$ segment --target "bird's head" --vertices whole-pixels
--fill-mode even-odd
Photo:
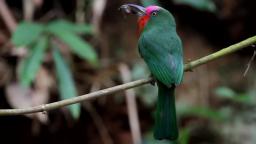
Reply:
[[[125,4],[120,7],[121,11],[122,11],[127,14],[134,14],[138,16],[138,32],[141,33],[147,27],[151,28],[152,27],[161,27],[165,25],[173,26],[176,27],[175,21],[171,13],[165,9],[159,6],[156,6],[154,5],[146,7],[147,8],[138,5],[132,4]]]

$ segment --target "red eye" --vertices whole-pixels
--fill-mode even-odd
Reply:
[[[155,12],[152,12],[151,14],[152,16],[156,16],[157,14],[156,10]]]

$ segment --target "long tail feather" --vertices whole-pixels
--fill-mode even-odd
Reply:
[[[175,95],[174,97],[175,90],[175,86],[174,86],[170,88],[167,87],[163,84],[159,82],[158,83],[158,96],[157,107],[156,118],[155,120],[156,122],[154,130],[154,135],[155,139],[161,140],[162,139],[176,140],[178,137],[178,130],[176,117],[175,100]]]

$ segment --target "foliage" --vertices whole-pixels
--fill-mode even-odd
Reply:
[[[68,67],[67,66],[65,61],[61,55],[60,51],[56,48],[53,48],[52,51],[56,69],[56,73],[58,80],[61,97],[63,99],[67,99],[73,97],[77,95],[77,92],[75,86],[74,81],[72,77],[71,73]],[[70,105],[69,107],[72,113],[74,118],[78,118],[80,113],[80,109],[79,104],[72,104],[74,105]]]
[[[69,46],[72,51],[80,57],[85,59],[93,65],[96,66],[98,65],[97,56],[91,45],[85,41],[84,41],[79,37],[74,33],[76,33],[80,31],[82,33],[87,33],[92,34],[91,27],[87,25],[81,27],[81,25],[76,28],[70,23],[66,22],[62,20],[63,21],[58,21],[50,23],[48,27],[47,27],[49,32],[53,34]]]
[[[226,118],[226,113],[221,111],[215,110],[211,108],[202,106],[201,107],[195,106],[190,106],[182,104],[183,106],[182,108],[180,104],[178,108],[177,107],[177,112],[179,116],[179,117],[188,116],[192,116],[208,119],[219,121],[224,121]]]
[[[182,130],[181,128],[180,134],[179,143],[182,144],[188,144],[189,143],[189,139],[190,133],[188,128],[183,128]]]
[[[224,107],[230,113],[228,121],[221,123],[221,128],[222,126],[221,133],[223,134],[224,140],[228,143],[255,143],[255,138],[253,138],[255,135],[254,127],[255,123],[255,117],[254,112],[255,114],[256,105],[255,100],[253,100],[255,97],[255,93],[245,92],[243,93],[237,92],[228,87],[225,87],[221,86],[223,87],[218,87],[215,91],[215,93],[220,100],[229,102],[230,103],[222,107]],[[246,139],[242,138],[246,135]],[[230,137],[234,137],[234,139],[230,139]]]
[[[220,87],[216,89],[215,94],[220,98],[226,99],[234,102],[246,104],[253,104],[253,101],[251,97],[246,94],[241,93],[237,93],[235,92],[231,89],[227,87]]]
[[[255,119],[255,116],[251,116],[254,111],[255,103],[253,103],[250,95],[243,93],[238,93],[231,89],[232,88],[224,87],[219,87],[214,91],[217,97],[221,101],[228,101],[232,103],[225,105],[217,109],[211,108],[213,107],[195,106],[188,106],[187,104],[181,103],[183,104],[178,104],[177,108],[177,112],[180,119],[183,117],[187,117],[194,116],[192,117],[202,118],[207,120],[211,123],[216,125],[216,127],[222,127],[217,132],[223,135],[221,136],[225,139],[226,143],[233,143],[239,141],[243,142],[242,141],[237,139],[235,141],[234,139],[230,141],[229,137],[233,134],[233,137],[237,137],[243,135],[243,133],[238,129],[241,129],[241,127],[246,127],[249,125],[244,121],[247,121],[251,119]],[[189,143],[187,142],[189,141],[185,142],[185,141],[189,139],[190,135],[189,127],[192,125],[188,124],[182,129],[186,129],[185,133],[184,143]],[[194,123],[193,126],[197,126]],[[246,140],[249,141],[251,140]]]
[[[54,32],[55,30],[58,31],[64,31],[62,30],[67,31],[72,33],[81,34],[92,34],[94,33],[93,28],[91,25],[87,24],[80,24],[74,25],[73,23],[63,20],[56,20],[52,22],[51,22],[47,25],[47,29],[50,31]]]
[[[19,79],[21,84],[26,87],[30,86],[34,79],[41,65],[48,48],[50,48],[53,52],[53,58],[55,62],[56,74],[58,78],[59,82],[59,89],[62,99],[70,98],[77,95],[73,78],[69,68],[60,52],[56,48],[56,46],[52,46],[51,38],[56,38],[60,39],[63,43],[67,44],[71,50],[81,58],[87,60],[90,64],[94,66],[98,66],[98,58],[96,53],[92,46],[88,43],[80,38],[77,34],[93,34],[93,30],[91,25],[86,24],[82,25],[76,25],[70,22],[63,20],[57,20],[46,24],[41,24],[29,22],[24,21],[19,24],[16,30],[13,34],[11,39],[13,44],[17,47],[23,46],[27,47],[28,51],[28,56],[23,59],[19,67]],[[69,108],[71,111],[74,118],[78,118],[80,111],[79,105],[77,104],[70,106]]]
[[[21,83],[26,86],[30,85],[30,84],[34,79],[36,75],[37,71],[38,71],[43,59],[44,54],[47,47],[48,42],[48,38],[45,36],[40,36],[37,43],[33,44],[31,47],[27,58],[22,61],[20,66],[19,73],[19,78]]]
[[[12,38],[11,40],[13,44],[14,44],[18,47],[23,46],[27,46],[31,44],[36,41],[43,32],[44,30],[44,25],[41,24],[37,24],[29,22],[23,21],[25,22],[21,22],[16,29],[17,30],[13,33]]]

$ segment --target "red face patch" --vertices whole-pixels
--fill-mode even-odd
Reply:
[[[150,18],[151,13],[154,11],[157,11],[161,8],[157,6],[149,6],[147,7],[145,13],[146,11],[146,14],[138,19],[138,35],[140,35],[144,28]]]
[[[138,35],[140,35],[144,28],[150,17],[150,16],[146,14],[146,15],[143,16],[138,19]]]

